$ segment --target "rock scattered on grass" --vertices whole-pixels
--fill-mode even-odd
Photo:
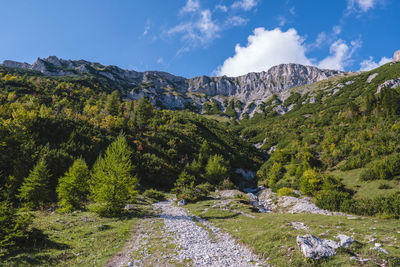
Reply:
[[[355,243],[355,240],[351,237],[341,234],[340,234],[336,237],[340,240],[339,242],[340,246],[346,248],[350,246],[354,241]]]
[[[313,235],[308,234],[304,236],[297,236],[296,240],[299,248],[302,253],[303,253],[305,257],[315,259],[319,259],[336,255],[336,249],[339,248],[339,244],[331,240],[325,239],[321,239]]]

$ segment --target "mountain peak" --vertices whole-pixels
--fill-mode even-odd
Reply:
[[[201,76],[188,79],[163,72],[154,71],[138,72],[131,70],[125,70],[115,66],[107,66],[83,60],[76,61],[60,59],[54,55],[43,59],[39,58],[32,64],[18,62],[7,60],[3,62],[3,66],[8,67],[28,69],[38,71],[49,76],[71,76],[92,75],[102,79],[106,78],[117,89],[123,92],[129,99],[138,99],[144,97],[150,98],[154,104],[171,109],[183,109],[190,106],[202,111],[205,103],[216,102],[220,107],[224,107],[229,99],[234,98],[245,106],[241,112],[247,112],[252,109],[251,114],[257,113],[257,108],[273,95],[279,95],[283,100],[286,96],[285,92],[291,88],[317,82],[333,76],[345,74],[340,71],[320,69],[316,67],[297,64],[282,64],[271,67],[268,71],[250,73],[237,77],[222,76],[218,77]]]

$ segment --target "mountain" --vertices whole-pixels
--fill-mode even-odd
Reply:
[[[224,115],[232,99],[234,110],[238,118],[247,113],[251,117],[257,112],[262,112],[263,103],[273,95],[277,95],[282,101],[288,97],[287,91],[288,89],[313,83],[335,76],[345,76],[344,72],[333,70],[320,69],[315,67],[296,64],[283,64],[272,67],[267,72],[251,73],[237,77],[213,77],[203,76],[187,79],[164,72],[154,71],[138,72],[131,70],[126,70],[113,66],[107,66],[82,60],[75,61],[60,59],[54,56],[43,59],[39,58],[32,64],[16,62],[9,60],[5,60],[2,65],[6,67],[34,70],[48,76],[85,76],[89,75],[105,78],[117,89],[123,92],[130,99],[139,99],[145,96],[151,99],[156,106],[177,110],[188,108],[192,110],[204,113]],[[280,113],[288,111],[283,107],[279,107]]]

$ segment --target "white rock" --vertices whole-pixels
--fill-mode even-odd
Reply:
[[[183,206],[187,204],[187,201],[185,199],[181,199],[183,200],[178,201],[178,206]]]
[[[336,254],[336,250],[339,246],[340,245],[331,240],[323,239],[321,239],[315,236],[311,235],[307,235],[303,236],[297,236],[296,240],[299,248],[302,253],[303,253],[305,257],[316,259],[333,256]]]
[[[341,243],[339,243],[341,247],[345,247],[346,248],[352,244],[352,243],[356,241],[351,237],[341,234],[340,234],[336,237],[340,240],[339,242]]]
[[[309,227],[302,222],[291,222],[291,226],[295,229],[298,230],[309,230]]]
[[[375,74],[371,74],[367,79],[367,83],[371,83],[373,79],[377,77],[379,73],[373,73]]]

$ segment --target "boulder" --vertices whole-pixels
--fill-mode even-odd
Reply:
[[[356,241],[351,237],[341,234],[340,234],[336,237],[340,240],[339,243],[341,247],[343,247],[347,248],[349,246],[354,242]]]
[[[178,201],[178,206],[183,206],[187,204],[187,201],[185,199],[181,199],[183,200]]]
[[[309,235],[297,236],[296,240],[299,248],[302,253],[303,253],[305,257],[314,259],[318,259],[326,257],[334,256],[336,253],[336,249],[339,248],[339,244],[331,240],[321,239],[315,236],[307,234]]]

